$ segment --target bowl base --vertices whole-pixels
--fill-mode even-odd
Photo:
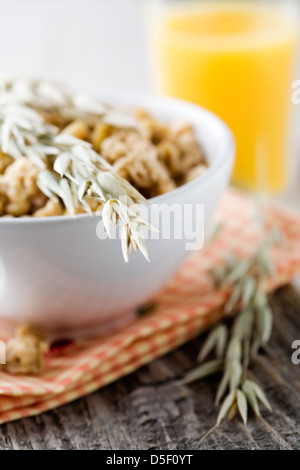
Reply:
[[[94,323],[89,325],[83,326],[79,328],[73,329],[69,327],[52,330],[49,329],[45,330],[38,329],[43,333],[46,338],[52,342],[59,340],[72,340],[90,337],[102,336],[107,335],[116,331],[128,325],[134,321],[137,317],[136,310],[132,310],[118,318],[111,321],[107,321],[103,323]]]

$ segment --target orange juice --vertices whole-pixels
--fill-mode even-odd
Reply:
[[[161,92],[194,102],[210,109],[224,119],[231,128],[235,136],[237,144],[237,156],[233,176],[235,181],[248,188],[272,191],[280,191],[286,184],[288,166],[287,162],[286,139],[293,66],[297,41],[297,30],[292,17],[278,7],[263,6],[254,1],[222,2],[203,1],[202,5],[186,4],[184,8],[166,7],[153,34],[154,56],[157,62],[158,87]]]

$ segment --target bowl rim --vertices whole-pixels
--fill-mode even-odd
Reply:
[[[192,110],[197,111],[208,117],[212,123],[216,123],[223,131],[224,142],[221,150],[216,158],[208,167],[203,174],[188,182],[166,193],[147,199],[151,203],[160,203],[165,202],[176,194],[181,194],[191,190],[199,184],[208,180],[214,175],[219,173],[226,164],[233,165],[236,146],[234,135],[226,122],[213,112],[206,108],[188,101],[177,98],[148,93],[130,92],[118,92],[112,93],[100,94],[100,98],[105,102],[110,103],[121,101],[126,106],[134,106],[135,102],[151,100],[159,102],[166,105],[171,104],[180,106]],[[95,217],[99,218],[102,214],[96,213],[91,214],[87,213],[81,213],[83,214],[53,216],[33,217],[29,216],[13,217],[0,217],[0,225],[40,225],[56,223],[74,223],[80,220],[91,219]]]

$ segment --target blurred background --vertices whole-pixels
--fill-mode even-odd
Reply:
[[[1,74],[15,74],[62,81],[81,91],[96,93],[100,91],[157,92],[190,100],[210,108],[222,117],[232,128],[237,138],[238,150],[234,181],[246,189],[269,195],[300,209],[300,117],[300,105],[291,105],[292,82],[300,78],[298,35],[300,29],[298,0],[233,1],[181,0],[0,0],[0,32]],[[244,3],[253,5],[243,12]]]
[[[1,68],[2,72],[62,80],[81,90],[92,91],[106,90],[110,91],[115,90],[148,92],[152,86],[149,74],[142,10],[144,1],[137,0],[0,0],[0,36]]]

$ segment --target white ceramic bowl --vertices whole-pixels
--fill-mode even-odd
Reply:
[[[14,219],[0,218],[0,317],[19,322],[29,322],[56,336],[72,337],[79,334],[105,332],[130,320],[136,308],[151,298],[176,272],[190,251],[185,251],[186,239],[149,239],[147,243],[151,263],[147,262],[140,253],[132,253],[129,263],[125,263],[122,256],[120,240],[99,240],[96,235],[96,228],[100,218],[83,214],[75,217],[67,216],[36,219],[24,218]],[[128,107],[142,107],[164,122],[177,118],[187,120],[193,125],[210,165],[204,174],[191,182],[173,191],[151,200],[158,204],[204,204],[206,226],[219,201],[220,197],[229,180],[233,162],[235,146],[230,130],[217,116],[193,104],[169,98],[124,94],[105,98],[106,102],[119,103]]]

